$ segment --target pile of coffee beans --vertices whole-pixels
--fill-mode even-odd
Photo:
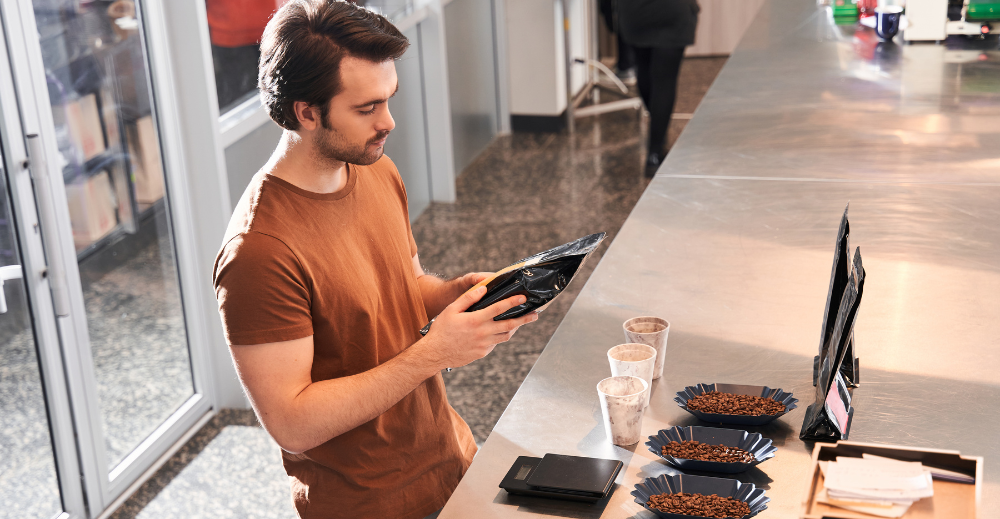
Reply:
[[[678,493],[674,494],[662,494],[650,496],[646,504],[650,508],[669,513],[711,518],[741,518],[751,512],[750,507],[745,502],[726,497],[721,497],[715,494],[709,495],[686,493]]]
[[[755,416],[780,414],[785,411],[786,405],[769,398],[749,395],[739,395],[715,391],[711,391],[689,399],[686,404],[688,408],[708,413]]]
[[[692,440],[679,441],[672,441],[661,448],[663,454],[682,459],[729,463],[752,463],[756,460],[753,454],[737,447],[730,447],[723,445],[712,445]]]

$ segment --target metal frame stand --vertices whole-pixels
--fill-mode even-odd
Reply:
[[[571,0],[561,0],[566,74],[567,104],[566,115],[569,134],[575,133],[575,119],[628,109],[641,110],[643,101],[638,97],[602,103],[600,101],[600,89],[628,94],[628,88],[617,78],[613,72],[596,59],[586,58],[576,58],[572,57],[569,11],[568,5]],[[597,25],[597,16],[594,0],[577,0],[586,3],[590,29],[587,36],[590,41],[592,55],[598,58]],[[572,67],[578,63],[588,67],[588,79],[580,93],[574,96],[572,85]],[[580,108],[578,107],[590,95],[593,105]],[[611,80],[612,84],[599,81],[602,72]]]

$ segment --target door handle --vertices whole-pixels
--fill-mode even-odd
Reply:
[[[56,213],[52,195],[48,169],[40,137],[36,134],[28,134],[27,139],[28,165],[34,185],[34,191],[38,206],[39,219],[42,229],[42,237],[46,255],[47,273],[56,316],[64,317],[69,315],[69,295],[63,263],[62,246],[58,238]]]
[[[4,282],[9,280],[22,278],[22,269],[20,265],[10,265],[6,266],[0,267],[0,314],[5,314],[8,310],[4,290]]]

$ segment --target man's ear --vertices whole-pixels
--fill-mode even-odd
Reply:
[[[320,120],[321,114],[319,108],[315,106],[311,105],[304,101],[294,101],[293,108],[301,129],[309,131],[313,131],[322,124]]]

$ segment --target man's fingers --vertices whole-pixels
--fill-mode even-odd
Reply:
[[[498,316],[511,309],[526,302],[526,296],[517,295],[497,302],[481,311],[491,319]]]
[[[533,312],[528,314],[514,319],[509,319],[500,321],[496,321],[496,334],[511,333],[521,326],[528,323],[533,322],[538,319],[537,313]]]
[[[480,283],[485,280],[489,279],[495,276],[495,273],[483,272],[472,272],[474,273],[469,273],[463,276],[463,283],[467,286],[472,286]]]
[[[466,292],[447,307],[456,313],[460,313],[465,311],[483,297],[487,290],[485,287],[479,287]]]

